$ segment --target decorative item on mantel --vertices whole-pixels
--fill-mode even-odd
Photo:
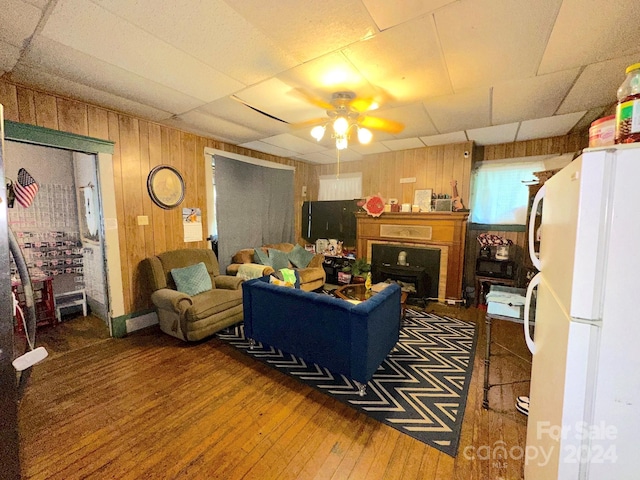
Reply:
[[[375,217],[380,216],[384,211],[385,202],[381,195],[377,194],[378,195],[369,196],[357,203],[357,205],[361,207],[366,211],[368,215]]]

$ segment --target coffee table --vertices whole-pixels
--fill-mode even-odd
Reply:
[[[359,302],[366,300],[377,294],[366,288],[365,284],[360,283],[358,284],[348,284],[338,288],[334,292],[337,297],[345,300]],[[401,291],[401,316],[404,318],[406,303],[408,292]]]

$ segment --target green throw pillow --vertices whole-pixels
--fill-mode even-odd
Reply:
[[[283,268],[289,268],[289,261],[287,253],[276,249],[268,248],[269,255],[269,259],[274,270],[279,270]]]
[[[267,266],[272,266],[271,261],[267,253],[266,253],[260,248],[255,248],[254,251],[254,262],[260,264]]]
[[[301,268],[306,268],[314,256],[314,254],[306,250],[300,245],[296,244],[294,248],[288,253],[288,258],[291,263],[296,267]]]
[[[190,266],[182,268],[176,268],[171,270],[171,274],[176,284],[177,291],[193,296],[212,289],[213,287],[211,279],[203,262]]]

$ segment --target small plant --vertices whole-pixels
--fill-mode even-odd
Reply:
[[[343,272],[350,273],[354,276],[362,276],[371,270],[371,265],[363,258],[357,258],[351,265],[345,266],[342,270]]]

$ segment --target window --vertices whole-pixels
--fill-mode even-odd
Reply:
[[[532,173],[562,167],[570,162],[573,157],[573,153],[559,156],[555,155],[534,156],[491,161],[479,162],[472,173],[470,208],[470,222],[479,224],[500,225],[526,225],[526,217],[528,198],[528,190],[526,182],[531,182],[537,178]]]
[[[319,181],[319,189],[318,200],[350,200],[362,198],[362,173],[350,173],[343,174],[338,177],[331,175],[320,176]]]

